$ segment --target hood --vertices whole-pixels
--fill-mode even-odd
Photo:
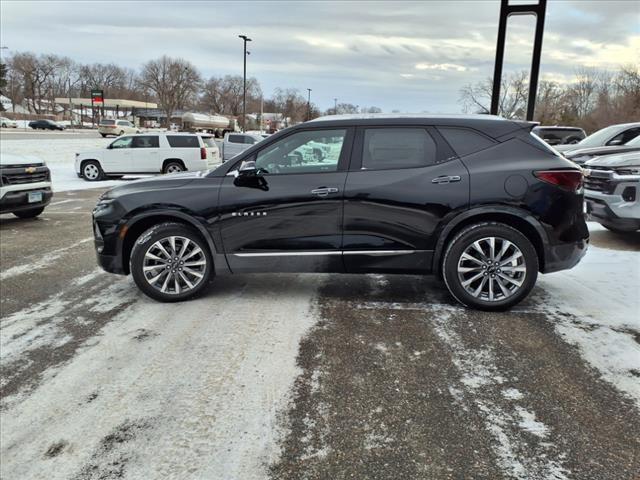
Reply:
[[[607,155],[630,152],[636,151],[640,151],[640,147],[625,146],[623,145],[621,146],[607,146],[577,149],[570,152],[566,152],[565,155],[569,158],[584,156],[596,156]]]
[[[603,156],[594,158],[586,162],[584,166],[591,167],[608,167],[612,168],[616,167],[640,166],[640,151],[634,151],[634,152]]]
[[[183,186],[197,178],[201,178],[207,175],[210,171],[195,171],[193,172],[187,172],[158,176],[151,178],[132,181],[118,186],[104,193],[102,198],[116,198],[123,195],[135,193],[139,193],[156,190],[164,190]]]
[[[44,160],[36,156],[30,155],[19,155],[7,153],[2,153],[0,156],[0,165],[24,165],[40,163],[41,164],[47,164]]]

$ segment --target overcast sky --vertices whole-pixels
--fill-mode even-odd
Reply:
[[[245,33],[254,40],[249,44],[248,75],[257,77],[267,97],[277,87],[312,88],[312,101],[322,109],[333,107],[333,98],[362,106],[378,106],[388,112],[395,109],[405,112],[457,113],[462,109],[458,102],[460,86],[492,75],[500,0],[455,1],[385,2],[194,2],[147,1],[128,2],[112,0],[107,2],[51,1],[33,2],[0,0],[0,40],[4,56],[18,50],[64,55],[83,63],[102,62],[137,68],[146,61],[164,54],[184,58],[194,63],[205,77],[229,74],[242,74],[242,42],[236,35]],[[613,70],[623,63],[638,62],[640,55],[640,2],[636,0],[618,1],[582,0],[578,1],[548,0],[541,71],[542,78],[567,82],[578,67],[591,66]],[[505,72],[529,68],[534,24],[533,17],[512,17],[509,24]]]

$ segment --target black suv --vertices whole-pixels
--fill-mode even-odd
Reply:
[[[389,117],[383,116],[351,117],[332,116],[290,127],[260,142],[214,170],[172,175],[123,185],[103,194],[93,213],[95,243],[99,264],[109,272],[132,275],[139,288],[153,299],[178,302],[201,292],[215,274],[258,272],[301,272],[439,274],[454,297],[465,305],[484,310],[503,310],[520,302],[531,291],[539,272],[547,273],[573,267],[586,252],[588,232],[583,213],[582,171],[530,133],[533,124],[486,116]]]

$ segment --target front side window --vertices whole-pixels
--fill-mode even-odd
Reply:
[[[244,143],[244,139],[242,135],[229,135],[228,140],[229,143]]]
[[[256,167],[263,170],[263,173],[270,174],[315,173],[337,171],[342,148],[346,134],[346,129],[338,129],[334,130],[327,130],[305,131],[292,134],[280,140],[259,152],[256,158]]]
[[[616,136],[610,141],[609,140],[608,144],[622,145],[625,144],[639,135],[640,135],[640,128],[631,128],[622,132]]]
[[[418,168],[434,164],[436,160],[436,144],[425,128],[371,128],[365,130],[362,158],[362,169],[373,170],[378,170],[404,168]]]
[[[159,148],[159,141],[158,136],[136,136],[138,137],[133,137],[132,148]]]
[[[111,144],[111,149],[131,148],[132,144],[133,137],[120,137]]]
[[[247,144],[252,145],[256,143],[258,141],[254,138],[249,136],[245,136],[244,139],[244,143]]]
[[[198,137],[194,135],[168,135],[167,138],[168,142],[171,147],[184,148],[200,148]]]

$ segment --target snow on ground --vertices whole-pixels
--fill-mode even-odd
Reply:
[[[590,245],[588,252],[579,264],[573,269],[554,274],[540,276],[538,282],[552,301],[542,301],[538,307],[554,318],[556,330],[565,341],[578,347],[585,360],[598,369],[604,378],[635,400],[640,407],[640,346],[636,337],[640,334],[640,252],[611,250]],[[593,232],[604,229],[596,223],[589,223],[589,229]]]
[[[57,134],[58,138],[27,138],[23,139],[3,138],[0,144],[0,156],[6,153],[39,157],[46,162],[51,171],[53,188],[54,192],[114,186],[141,177],[140,175],[132,176],[126,176],[121,180],[110,180],[98,182],[89,182],[77,177],[74,166],[76,153],[104,148],[113,141],[113,138],[101,138],[96,131],[96,137],[78,136],[73,133],[62,132]]]

